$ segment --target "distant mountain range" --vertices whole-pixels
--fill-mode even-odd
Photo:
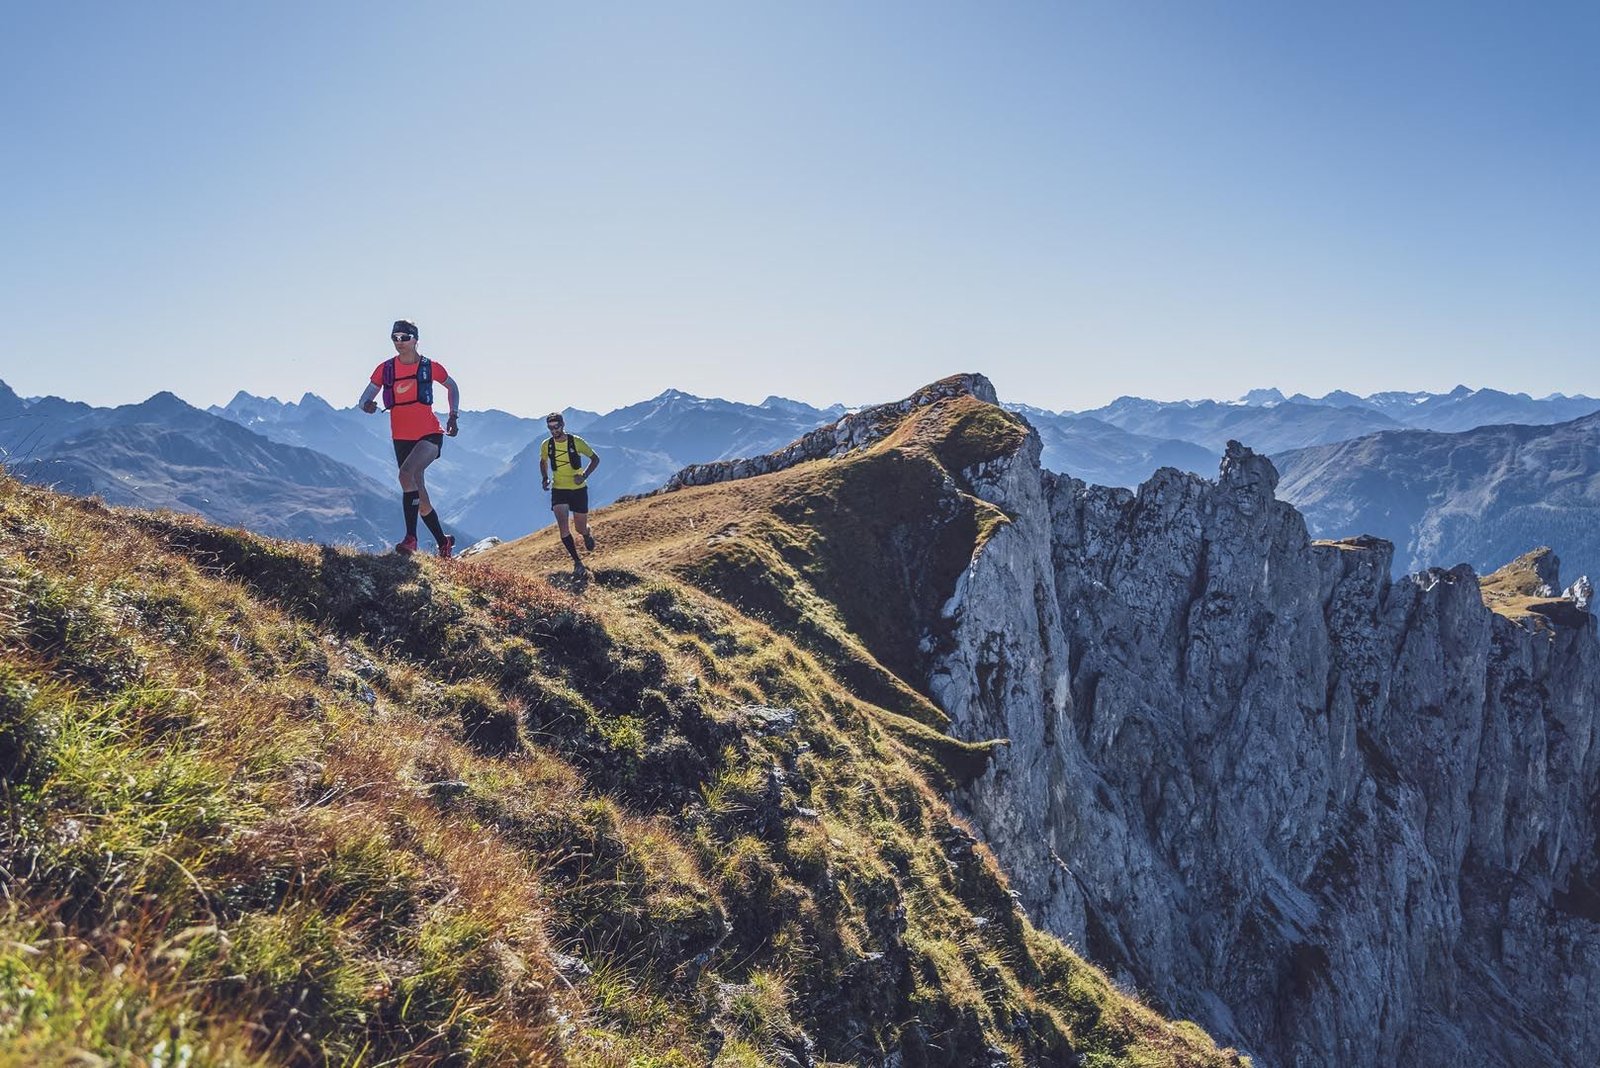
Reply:
[[[1203,474],[1215,471],[1222,449],[1211,449],[1190,441],[1129,431],[1094,416],[1057,413],[1020,404],[1005,406],[1026,418],[1039,431],[1043,445],[1041,464],[1048,470],[1069,474],[1094,485],[1136,487],[1162,466]]]
[[[396,501],[360,472],[313,449],[283,445],[193,407],[165,391],[141,403],[106,409],[53,398],[25,401],[0,382],[0,446],[10,471],[23,479],[80,495],[97,495],[110,504],[184,511],[272,536],[375,549],[392,543],[398,516]]]
[[[382,549],[399,538],[393,456],[386,418],[332,405],[310,392],[294,403],[239,392],[228,404],[202,411],[165,392],[137,405],[106,409],[52,397],[23,399],[0,381],[0,459],[19,477],[120,504],[188,511],[271,535]],[[592,508],[656,486],[689,464],[771,451],[845,412],[842,406],[821,409],[775,396],[755,405],[697,397],[671,389],[654,398],[604,414],[568,408],[568,425],[604,455],[590,494]],[[429,469],[429,483],[449,527],[463,535],[521,536],[550,523],[547,498],[539,487],[537,446],[547,436],[543,420],[492,410],[462,412],[460,436],[447,441],[441,459]]]
[[[1384,392],[1363,397],[1339,390],[1314,399],[1301,393],[1286,397],[1276,389],[1253,390],[1234,403],[1211,400],[1163,402],[1124,396],[1101,408],[1078,412],[1053,412],[1024,405],[1009,405],[1040,429],[1045,446],[1042,462],[1046,468],[1104,485],[1136,486],[1162,465],[1209,475],[1213,472],[1228,440],[1236,440],[1268,454],[1343,441],[1387,430],[1416,429],[1456,431],[1497,424],[1550,425],[1600,411],[1600,399],[1556,394],[1536,399],[1527,394],[1459,386],[1447,394]]]
[[[670,389],[653,398],[603,415],[569,407],[563,411],[569,429],[583,437],[602,454],[589,499],[595,509],[620,497],[656,488],[678,471],[691,464],[763,454],[787,444],[808,431],[839,418],[846,410],[841,404],[822,409],[771,395],[758,406],[696,396]],[[536,432],[501,471],[482,484],[454,514],[458,523],[507,538],[519,537],[551,522],[546,496],[540,491],[538,445],[546,438],[542,421]]]
[[[1396,568],[1407,570],[1466,561],[1489,571],[1536,544],[1551,544],[1566,561],[1567,574],[1600,571],[1600,537],[1589,537],[1600,505],[1600,445],[1595,442],[1600,400],[1556,394],[1541,397],[1459,387],[1448,393],[1333,393],[1317,398],[1258,389],[1235,401],[1154,401],[1126,396],[1093,411],[1061,412],[1010,404],[1039,430],[1045,467],[1098,485],[1137,486],[1164,465],[1213,476],[1227,439],[1272,455],[1284,473],[1279,494],[1298,505],[1319,537],[1372,533],[1396,542]],[[226,405],[201,411],[168,394],[109,410],[51,397],[24,400],[0,382],[0,449],[16,475],[115,503],[180,509],[278,536],[383,548],[398,538],[393,456],[385,417],[333,406],[311,393],[292,403],[240,393]],[[590,494],[593,508],[659,486],[685,466],[772,452],[846,413],[842,405],[820,408],[774,396],[752,405],[672,391],[607,413],[566,408],[567,424],[604,455]],[[549,525],[548,501],[539,487],[537,444],[545,439],[544,421],[496,410],[468,411],[428,478],[449,526],[462,533],[514,538]]]
[[[1395,566],[1400,572],[1467,561],[1482,575],[1539,545],[1555,548],[1567,576],[1600,574],[1600,413],[1552,426],[1497,425],[1456,433],[1415,430],[1380,433],[1345,442],[1280,453],[1273,457],[1281,477],[1277,494],[1300,509],[1315,537],[1339,537],[1369,532],[1396,545]]]
[[[354,407],[336,408],[315,394],[306,393],[297,403],[259,397],[241,391],[225,406],[212,406],[208,411],[279,442],[314,449],[357,469],[387,491],[395,485],[395,464],[388,417],[381,412],[369,415]],[[533,434],[544,431],[542,422],[495,410],[462,412],[463,434],[446,442],[440,457],[428,470],[427,481],[449,513],[449,501],[459,501],[500,470]]]

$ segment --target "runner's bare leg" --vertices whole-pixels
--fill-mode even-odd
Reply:
[[[424,472],[426,467],[440,456],[440,448],[430,441],[419,440],[399,468],[401,486],[405,490],[418,492],[419,515],[426,515],[433,511],[425,485]]]

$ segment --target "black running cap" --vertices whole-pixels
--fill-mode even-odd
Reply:
[[[396,333],[408,333],[415,337],[420,337],[420,333],[414,323],[406,320],[396,320],[391,329],[391,334]]]

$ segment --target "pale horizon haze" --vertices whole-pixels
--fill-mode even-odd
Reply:
[[[462,384],[464,406],[532,415],[565,405],[603,412],[672,389],[754,403],[773,393],[821,406],[886,401],[957,370],[986,373],[1007,401],[1081,411],[1123,396],[1230,399],[1264,386],[1311,394],[1475,387],[1600,395],[1600,6],[1589,4],[836,3],[203,5],[10,4],[0,17],[0,377],[20,393],[122,405],[168,389],[201,408],[246,392],[351,404],[389,345],[390,320],[416,319],[424,353],[444,362]]]

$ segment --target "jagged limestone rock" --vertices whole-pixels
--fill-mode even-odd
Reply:
[[[1587,613],[1554,614],[1539,628],[1487,609],[1470,568],[1438,569],[1390,582],[1391,545],[1373,537],[1312,544],[1299,513],[1273,496],[1278,475],[1268,460],[1231,441],[1216,482],[1164,468],[1134,494],[1040,471],[1037,437],[1013,455],[965,473],[975,492],[1010,516],[979,549],[931,633],[931,690],[962,738],[1011,740],[961,800],[1003,862],[1028,912],[1173,1014],[1191,1017],[1267,1066],[1596,1064],[1600,1059],[1600,874],[1595,831],[1600,814],[1600,646]],[[1560,588],[1553,554],[1538,559],[1540,597]]]
[[[502,539],[496,536],[490,536],[479,540],[457,554],[460,559],[480,554],[502,543]]]

